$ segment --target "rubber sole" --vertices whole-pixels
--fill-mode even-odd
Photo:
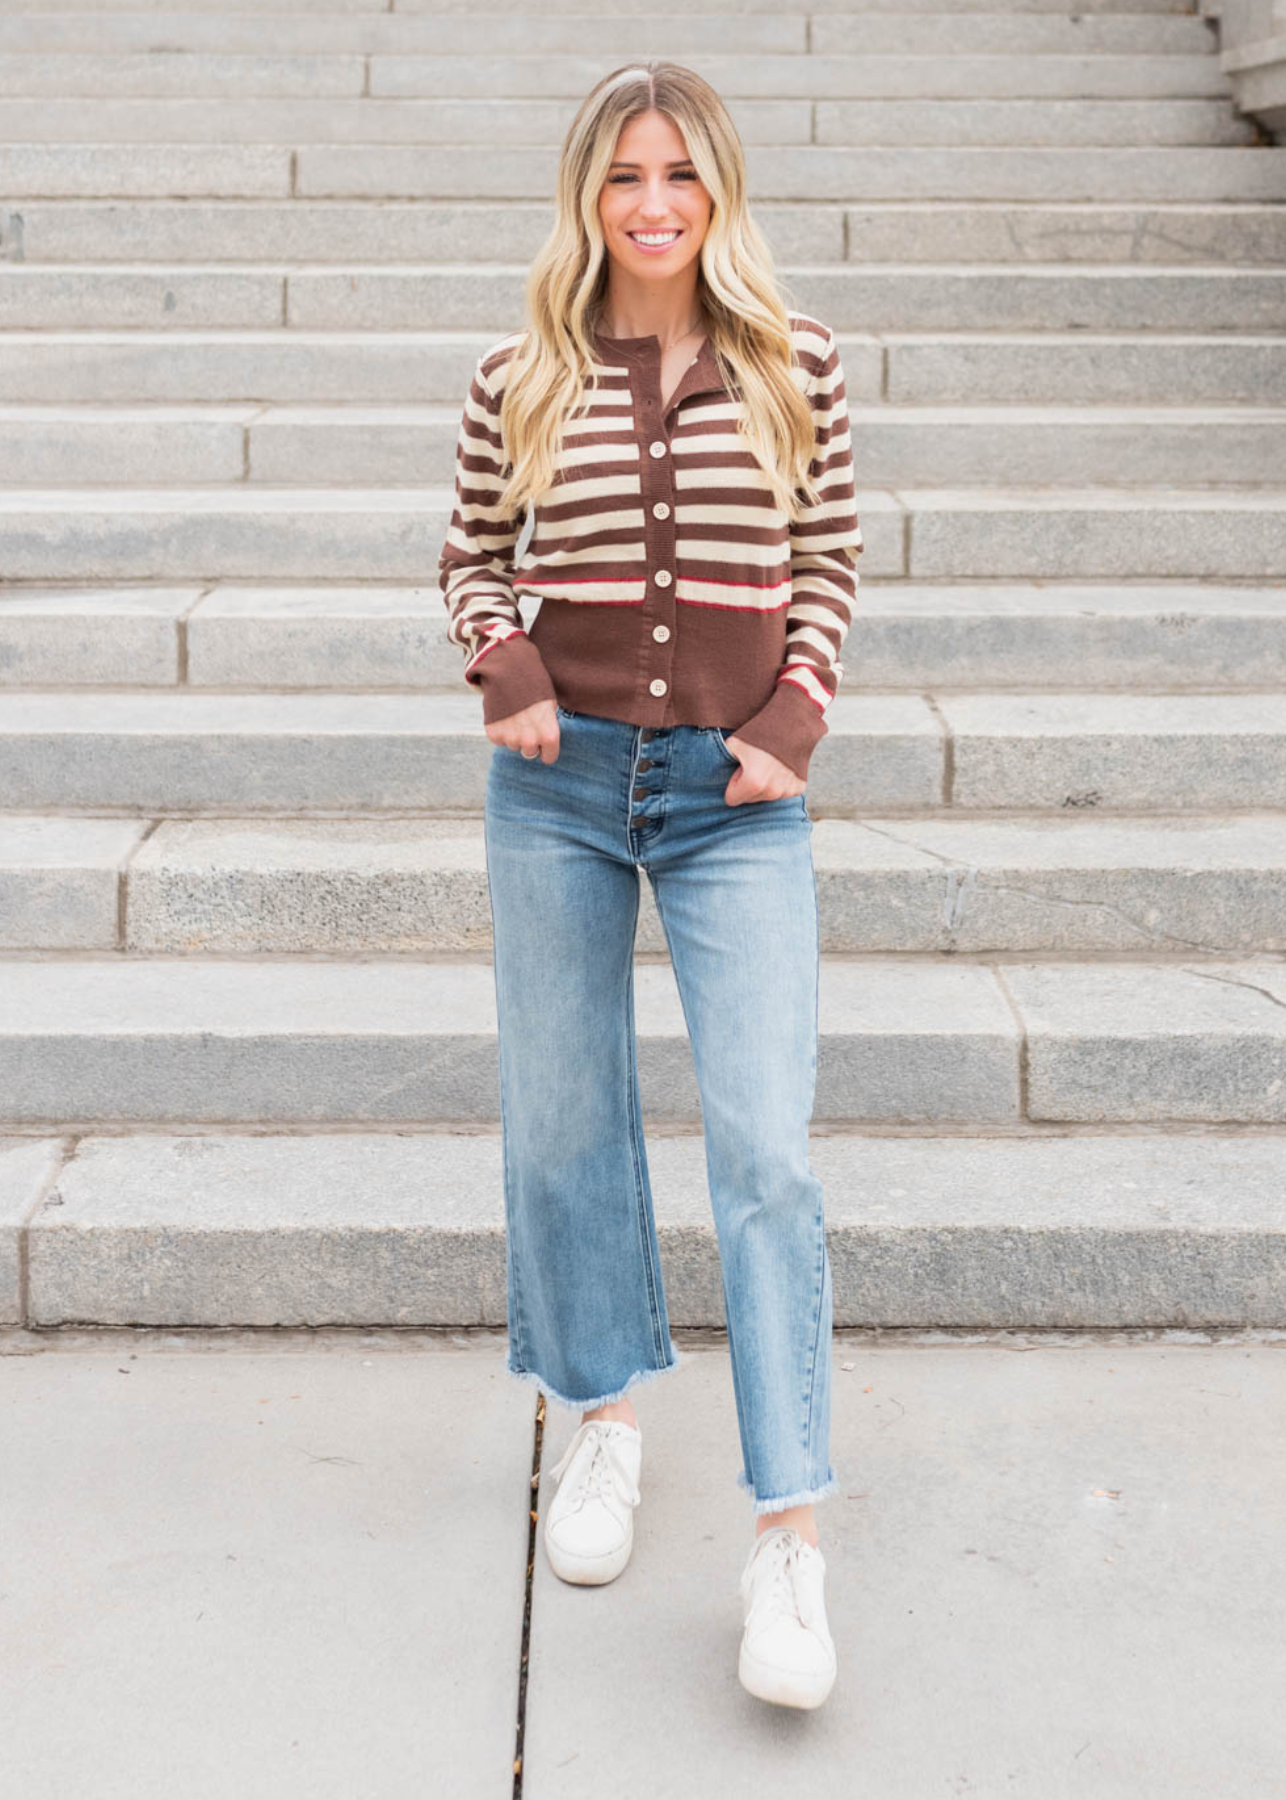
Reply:
[[[836,1679],[837,1667],[812,1675],[780,1669],[757,1658],[749,1651],[743,1639],[739,1655],[738,1674],[742,1685],[754,1696],[771,1703],[809,1710],[819,1707],[829,1695]]]
[[[617,1549],[604,1556],[589,1557],[579,1556],[562,1548],[551,1540],[547,1523],[543,1535],[547,1560],[556,1575],[565,1581],[578,1585],[603,1585],[616,1578],[629,1562],[633,1546],[633,1517],[628,1520],[625,1542]]]

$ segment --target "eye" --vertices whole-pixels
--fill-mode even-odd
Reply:
[[[615,185],[635,180],[637,178],[631,173],[625,172],[608,177],[609,185]],[[675,172],[674,178],[683,181],[696,181],[698,177],[694,169],[686,169]]]

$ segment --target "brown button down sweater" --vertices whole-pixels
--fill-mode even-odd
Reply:
[[[827,730],[825,715],[843,672],[838,655],[854,613],[862,535],[856,510],[851,439],[843,374],[832,332],[812,317],[790,313],[797,378],[813,408],[820,500],[791,525],[734,426],[742,402],[726,385],[707,338],[662,410],[659,338],[595,338],[600,384],[586,416],[568,421],[553,483],[535,506],[530,542],[515,562],[514,551],[526,520],[499,516],[494,503],[508,469],[499,423],[506,367],[523,334],[506,335],[478,359],[458,438],[455,505],[438,566],[450,640],[465,652],[464,679],[481,688],[487,724],[546,697],[570,709],[647,726],[717,725],[778,758],[806,781],[811,753]],[[527,594],[541,603],[528,633],[517,600]]]

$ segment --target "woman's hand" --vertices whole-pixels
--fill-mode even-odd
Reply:
[[[534,760],[538,752],[541,762],[548,763],[558,759],[560,744],[560,731],[555,700],[544,699],[503,718],[485,725],[486,734],[492,743],[521,753],[529,760]]]
[[[742,766],[734,773],[725,792],[725,798],[729,805],[766,801],[803,794],[807,785],[793,770],[763,749],[743,743],[733,734],[725,738],[726,745],[738,758]]]

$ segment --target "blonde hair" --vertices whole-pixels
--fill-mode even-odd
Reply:
[[[789,317],[774,273],[772,253],[747,205],[744,158],[739,136],[719,95],[700,75],[674,62],[651,60],[622,66],[606,75],[583,100],[564,141],[558,170],[555,224],[529,270],[525,295],[531,324],[506,365],[500,420],[506,456],[512,466],[497,505],[502,514],[515,515],[553,482],[564,421],[586,401],[586,381],[595,386],[592,341],[606,292],[609,263],[598,213],[599,198],[623,128],[638,115],[656,109],[672,119],[712,203],[710,222],[700,250],[697,296],[723,377],[744,402],[738,427],[788,519],[819,497],[809,469],[815,453],[814,416],[793,364],[793,343]]]

